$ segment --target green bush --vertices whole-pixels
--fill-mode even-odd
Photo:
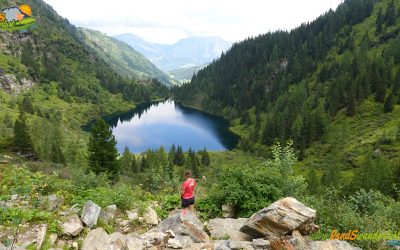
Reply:
[[[296,160],[290,141],[284,148],[278,143],[272,146],[273,158],[263,164],[256,166],[251,166],[222,169],[218,175],[217,180],[209,191],[209,195],[199,206],[200,211],[204,213],[215,214],[224,203],[234,206],[238,216],[249,216],[273,202],[285,196],[297,196],[305,191],[307,186],[303,177],[293,175],[293,166]],[[210,205],[213,201],[216,205]]]

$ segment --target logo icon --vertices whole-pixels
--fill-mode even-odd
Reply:
[[[29,5],[24,4],[18,7],[13,7],[5,8],[0,10],[0,30],[9,31],[19,31],[23,32],[28,30],[28,28],[32,26],[36,21],[32,16],[32,11]]]

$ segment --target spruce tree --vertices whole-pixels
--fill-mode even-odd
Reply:
[[[112,180],[117,180],[119,169],[119,165],[117,161],[118,152],[116,146],[116,141],[111,129],[107,123],[102,119],[98,119],[92,128],[88,146],[89,153],[88,162],[89,167],[93,172],[97,174],[105,172],[109,174]]]
[[[54,163],[65,164],[65,159],[64,154],[63,154],[60,146],[57,142],[53,142],[51,152],[51,159]]]
[[[140,168],[140,169],[142,172],[149,168],[149,164],[144,154],[141,159]]]
[[[383,18],[382,9],[379,9],[376,21],[376,35],[378,35],[382,33],[383,29],[383,20],[384,22]]]
[[[125,146],[124,151],[120,160],[121,162],[121,167],[123,171],[127,171],[131,168],[132,164],[132,157],[130,152],[127,146],[126,148]]]
[[[138,168],[138,164],[136,160],[135,154],[132,154],[131,167],[132,172],[137,173],[139,169]]]
[[[384,104],[384,111],[385,113],[392,112],[394,108],[394,97],[392,93],[390,93],[387,97]]]
[[[31,100],[28,96],[24,96],[22,103],[22,107],[23,111],[30,114],[34,114],[34,110]]]
[[[171,164],[174,164],[174,161],[176,152],[176,148],[174,144],[173,144],[170,149],[169,153],[168,154],[168,161],[173,163]]]
[[[208,153],[205,147],[203,151],[202,150],[201,161],[202,165],[208,167],[210,164],[210,158]]]
[[[388,5],[385,16],[385,23],[387,27],[392,26],[396,24],[396,17],[397,19],[395,7],[394,0],[392,0],[390,4]]]
[[[14,148],[18,151],[22,152],[23,153],[34,153],[33,146],[26,121],[26,119],[24,111],[20,108],[19,118],[15,121],[14,130]]]
[[[314,168],[315,167],[311,167],[310,171],[308,172],[307,179],[307,186],[311,194],[316,194],[319,192],[320,186],[320,181],[318,177]]]
[[[175,164],[179,166],[183,166],[185,162],[185,155],[184,155],[182,147],[178,145],[176,153],[174,159],[174,164]]]

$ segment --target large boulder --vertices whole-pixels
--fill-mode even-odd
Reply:
[[[87,201],[84,206],[81,217],[82,222],[84,222],[88,227],[93,228],[97,223],[98,218],[100,214],[101,208],[96,204],[91,201]]]
[[[127,250],[145,250],[146,248],[146,243],[144,239],[137,237],[139,236],[135,233],[133,233],[126,236],[126,246]]]
[[[82,250],[106,250],[109,240],[109,236],[106,231],[102,228],[97,228],[91,231],[90,231],[83,242]]]
[[[309,244],[309,249],[312,250],[321,250],[319,249],[328,250],[361,250],[361,248],[355,247],[350,244],[346,241],[334,240],[327,240],[323,241],[314,241]]]
[[[83,228],[81,221],[77,215],[75,213],[68,218],[66,222],[61,225],[61,229],[63,234],[70,236],[75,236],[79,235]]]
[[[209,241],[209,237],[203,229],[204,225],[201,222],[194,214],[188,213],[183,216],[179,211],[166,219],[160,222],[158,226],[150,231],[166,232],[168,230],[172,230],[177,236],[188,236],[196,243],[200,243]]]
[[[110,205],[103,209],[101,209],[100,214],[98,220],[103,222],[103,223],[107,224],[112,220],[114,219],[117,212],[117,206],[115,205]]]
[[[148,207],[143,215],[144,221],[146,224],[153,225],[158,225],[159,221],[158,220],[158,216],[154,209],[153,209],[150,207]]]
[[[253,238],[250,235],[243,233],[239,231],[240,229],[244,224],[247,220],[246,218],[240,218],[236,219],[226,218],[227,219],[221,218],[217,218],[209,221],[207,225],[207,228],[210,233],[211,238],[216,239],[225,239],[226,237],[230,240],[237,241],[249,241]]]
[[[286,197],[275,202],[251,216],[240,229],[241,232],[254,236],[256,238],[271,236],[278,236],[285,235],[294,230],[298,230],[300,233],[305,234],[317,228],[313,222],[316,215],[316,211],[308,207],[291,197]]]

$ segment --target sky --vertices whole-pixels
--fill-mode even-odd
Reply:
[[[305,22],[313,20],[330,9],[335,9],[343,0],[237,0],[115,0],[111,1],[99,0],[43,0],[49,4],[62,16],[68,19],[74,25],[98,30],[111,36],[126,33],[133,33],[150,42],[169,44],[175,43],[180,39],[195,36],[217,36],[232,42],[240,41],[248,37],[257,35],[277,30],[290,30]]]

